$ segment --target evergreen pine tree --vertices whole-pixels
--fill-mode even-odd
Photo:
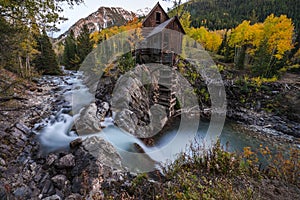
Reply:
[[[225,48],[228,42],[227,41],[227,30],[226,32],[223,39],[221,44],[217,52],[217,54],[222,55],[224,55]]]
[[[78,55],[80,59],[80,63],[82,63],[88,54],[93,50],[93,46],[94,44],[92,40],[90,39],[90,35],[89,30],[87,26],[88,25],[84,25],[81,30],[81,32],[77,39],[77,43]]]
[[[80,60],[78,57],[76,41],[73,30],[72,29],[70,33],[67,37],[65,41],[65,47],[63,55],[63,64],[64,64],[66,69],[73,70],[74,70],[78,69],[80,61]]]
[[[34,60],[34,63],[37,70],[43,74],[53,75],[57,75],[61,74],[61,71],[59,67],[56,55],[52,47],[52,45],[48,36],[45,30],[43,30],[42,34],[37,36],[36,35],[37,49],[40,53]]]
[[[265,40],[259,47],[257,51],[254,56],[254,62],[252,68],[252,72],[257,76],[264,76],[267,70],[270,59],[270,55],[267,52],[267,44]]]
[[[297,53],[300,48],[300,33],[298,33],[296,38],[295,41],[295,45],[293,49],[292,49],[290,54],[289,57],[290,59]]]
[[[259,47],[254,57],[254,63],[252,67],[252,70],[255,75],[267,78],[271,78],[275,75],[278,75],[278,70],[282,68],[285,64],[287,60],[288,56],[286,55],[284,55],[283,59],[278,60],[269,53],[268,52],[268,47],[267,42],[264,41]]]

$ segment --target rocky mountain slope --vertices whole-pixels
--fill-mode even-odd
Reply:
[[[151,10],[152,8],[147,7],[143,9],[139,9],[136,11],[136,15],[140,17],[146,17]]]
[[[136,14],[132,12],[119,7],[100,7],[97,11],[93,13],[86,17],[79,20],[73,25],[63,34],[58,37],[58,40],[62,39],[67,36],[70,32],[72,29],[74,32],[76,38],[80,33],[80,31],[83,25],[86,24],[91,33],[92,32],[99,31],[99,30],[113,26],[118,26],[122,25],[136,17]]]

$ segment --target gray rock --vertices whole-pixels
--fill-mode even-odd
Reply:
[[[33,162],[29,165],[31,171],[35,171],[35,170],[37,167],[37,163]]]
[[[80,115],[75,122],[77,133],[80,135],[85,135],[99,132],[102,130],[101,127],[100,119],[97,116],[97,107],[95,103],[92,103],[80,113]]]
[[[83,198],[81,195],[76,193],[77,194],[72,194],[65,198],[65,200],[82,200]]]
[[[117,113],[115,119],[115,124],[120,128],[128,132],[129,133],[134,134],[136,132],[138,119],[134,113],[128,109],[121,110],[123,111]]]
[[[26,199],[31,197],[32,191],[28,186],[24,185],[25,186],[22,186],[16,189],[13,193],[16,198],[16,199],[25,198],[26,198]]]
[[[167,122],[168,118],[164,107],[160,105],[154,105],[156,106],[152,106],[150,112],[151,113],[150,117],[151,119],[150,130],[152,130],[152,132],[146,132],[147,134],[143,136],[143,138],[147,138],[153,136],[159,132],[164,127]]]
[[[44,184],[44,186],[42,190],[42,194],[45,196],[47,196],[54,195],[55,193],[55,189],[51,181],[50,180],[46,180]]]
[[[0,199],[9,199],[6,189],[1,185],[0,186]]]
[[[17,123],[16,126],[16,128],[23,132],[25,134],[27,134],[31,132],[31,130],[25,125],[21,123]]]
[[[4,159],[0,157],[0,166],[6,166],[6,163]]]
[[[73,154],[75,155],[76,165],[77,166],[73,167],[70,174],[73,178],[70,185],[72,193],[86,194],[92,192],[98,192],[101,188],[102,179],[98,179],[103,176],[103,180],[110,176],[111,172],[113,168],[123,170],[122,166],[121,157],[113,146],[113,145],[103,139],[99,137],[93,136],[84,140],[79,148],[73,150]]]
[[[42,199],[43,200],[61,200],[61,197],[57,195],[53,195]]]
[[[68,154],[59,159],[57,163],[56,164],[57,167],[60,168],[67,168],[74,167],[75,165],[75,158],[73,154]]]
[[[105,102],[100,102],[102,103],[98,103],[100,104],[96,106],[98,106],[98,110],[97,113],[100,120],[103,121],[105,117],[106,117],[110,110],[110,107],[109,103]]]
[[[70,143],[70,148],[72,148],[72,149],[77,147],[81,145],[82,143],[82,139],[80,138],[78,138],[76,139],[71,142]]]
[[[40,182],[43,187],[42,183],[45,183],[46,181],[49,177],[49,173],[47,172],[46,172],[40,181]]]
[[[54,161],[58,159],[58,156],[54,154],[49,154],[46,160],[46,164],[49,166],[51,166],[54,162]]]
[[[41,173],[37,173],[34,177],[34,179],[37,183],[38,182],[41,180],[42,176],[42,174]]]
[[[59,189],[63,189],[64,187],[67,183],[67,177],[64,175],[57,175],[51,178],[51,179],[54,184],[54,186],[58,188]]]
[[[5,167],[0,166],[0,172],[3,173],[8,169]]]
[[[10,133],[13,138],[20,139],[24,141],[27,141],[28,139],[24,133],[24,132],[17,128],[14,128],[11,133]]]
[[[109,105],[110,104],[106,102],[102,102],[102,104],[101,104],[103,109],[107,111],[108,111],[110,107]]]
[[[81,183],[82,185],[82,178],[81,178],[77,176],[72,180],[72,185],[71,190],[72,188],[72,192],[76,193],[80,193],[81,187],[82,187]]]
[[[116,150],[113,145],[102,138],[94,136],[83,141],[82,146],[87,153],[91,155],[99,162],[106,166],[118,169],[122,169],[122,165],[121,158],[119,154]]]
[[[137,66],[134,70],[130,72],[125,75],[121,76],[115,86],[113,95],[111,100],[112,110],[116,113],[115,124],[120,128],[132,134],[137,137],[141,138],[145,138],[153,136],[157,131],[154,129],[161,129],[161,125],[165,123],[165,116],[163,120],[155,114],[162,112],[158,112],[158,106],[155,106],[150,109],[150,102],[153,101],[149,96],[149,93],[153,92],[155,83],[157,84],[157,78],[155,77],[155,73],[150,71],[150,69],[155,71],[158,66],[152,66],[148,68],[142,64],[141,66]],[[151,87],[146,89],[144,85],[151,85]]]
[[[157,134],[163,128],[166,123],[168,119],[164,107],[159,105],[156,105],[151,107],[151,109],[149,113],[150,117],[150,123],[142,125],[141,126],[141,121],[133,111],[126,109],[122,110],[122,111],[117,113],[115,119],[115,123],[118,127],[139,138],[148,138],[153,136]]]

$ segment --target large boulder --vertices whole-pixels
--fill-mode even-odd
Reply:
[[[90,155],[94,157],[95,160],[103,165],[113,168],[120,169],[122,169],[122,163],[120,155],[112,144],[108,142],[104,139],[100,137],[92,136],[94,137],[90,137],[83,141],[82,146],[83,150]]]
[[[92,194],[101,192],[101,184],[110,174],[113,169],[119,169],[124,170],[123,167],[121,157],[113,145],[100,137],[94,136],[85,139],[79,147],[73,150],[73,154],[75,155],[76,165],[72,168],[71,173],[71,189],[73,193],[78,193],[82,195],[86,195],[87,193]]]
[[[101,127],[100,119],[97,116],[97,107],[95,103],[91,103],[90,105],[80,112],[80,116],[75,120],[75,124],[77,132],[80,135],[86,135],[99,132],[102,130]]]
[[[139,65],[133,70],[120,77],[117,82],[114,89],[111,101],[111,109],[116,112],[115,123],[118,127],[126,131],[139,138],[147,138],[153,136],[160,131],[165,124],[167,120],[166,112],[164,107],[159,105],[155,104],[155,100],[153,99],[156,88],[157,90],[158,81],[157,79],[158,65],[152,66]]]

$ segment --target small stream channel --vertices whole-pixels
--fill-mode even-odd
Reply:
[[[174,160],[177,154],[184,150],[188,143],[181,143],[185,140],[179,137],[188,137],[193,138],[195,134],[192,134],[187,130],[176,139],[178,140],[173,140],[178,131],[179,123],[175,122],[172,127],[161,137],[153,147],[148,147],[144,145],[142,141],[121,130],[113,124],[113,118],[106,118],[102,125],[106,127],[100,132],[85,136],[79,136],[72,129],[75,120],[79,115],[80,110],[91,103],[94,98],[87,88],[83,83],[83,75],[79,72],[65,71],[67,75],[59,77],[49,76],[44,76],[41,81],[44,83],[57,86],[54,90],[55,94],[53,101],[55,107],[51,116],[40,123],[36,124],[34,130],[40,142],[43,153],[47,153],[68,148],[70,142],[79,137],[84,138],[96,135],[103,138],[113,144],[116,148],[125,162],[134,164],[135,156],[129,156],[126,152],[134,151],[132,147],[137,143],[152,160],[159,162]],[[235,124],[233,121],[225,124],[224,128],[220,137],[221,145],[226,146],[228,151],[232,151],[241,152],[245,146],[249,146],[253,149],[257,149],[261,143],[264,146],[272,146],[272,144],[268,142],[260,140],[249,135],[238,131],[233,128]],[[198,138],[202,138],[205,136],[209,123],[200,121],[197,133]]]

